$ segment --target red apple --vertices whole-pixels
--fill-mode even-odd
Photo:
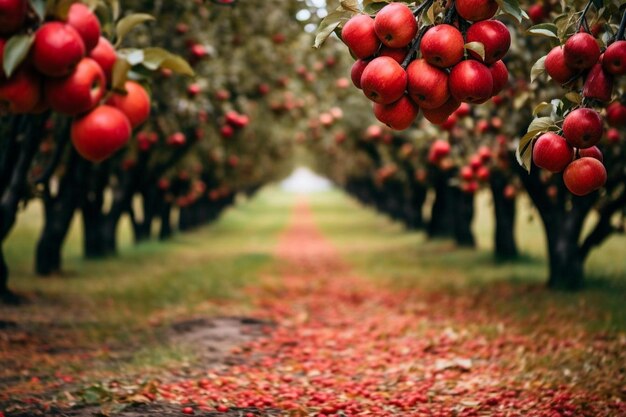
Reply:
[[[485,146],[480,146],[477,152],[477,153],[483,163],[487,163],[492,157],[492,153],[489,147]]]
[[[383,44],[391,48],[401,48],[407,46],[415,36],[417,32],[417,24],[416,19],[411,10],[405,3],[393,2],[381,8],[374,20],[374,27],[376,34]]]
[[[391,128],[397,130],[403,130],[409,127],[413,123],[419,112],[419,108],[408,96],[403,95],[400,99],[390,104],[385,104],[375,103],[373,109],[374,114],[377,119]]]
[[[471,106],[467,103],[461,103],[457,110],[455,111],[455,115],[460,118],[463,118],[469,116],[471,112]]]
[[[125,145],[130,138],[132,129],[129,121],[125,114],[116,108],[106,105],[101,105],[85,115],[74,120],[71,127],[71,138],[74,146],[80,155],[86,159],[93,162],[99,162],[111,156]]]
[[[353,83],[357,88],[361,89],[361,79],[363,72],[369,63],[370,62],[362,59],[357,59],[352,66],[351,71],[351,78]]]
[[[191,55],[194,59],[200,59],[206,57],[208,54],[206,48],[201,44],[193,44],[190,49]]]
[[[614,128],[610,128],[607,132],[607,141],[610,143],[614,144],[619,142],[620,140],[620,134],[618,130]]]
[[[450,114],[445,121],[439,125],[440,128],[447,131],[450,131],[455,127],[458,120],[454,113]]]
[[[592,68],[586,77],[582,93],[583,97],[595,99],[603,102],[607,102],[611,100],[613,88],[613,76],[604,70],[602,64],[598,61]]]
[[[128,81],[125,83],[126,95],[116,93],[111,96],[107,102],[107,104],[120,109],[128,118],[133,128],[137,127],[143,123],[148,119],[150,112],[150,98],[146,90],[138,83],[134,81]]]
[[[364,70],[361,79],[361,86],[365,95],[372,101],[383,104],[389,104],[398,100],[403,95],[407,85],[407,75],[404,69],[393,59],[389,57],[378,57],[371,61]]]
[[[18,31],[24,23],[27,14],[28,4],[28,0],[0,0],[0,34],[11,34]]]
[[[625,105],[618,101],[615,101],[607,106],[606,111],[606,115],[607,121],[610,126],[617,127],[622,127],[626,126],[626,105]]]
[[[464,183],[461,185],[461,189],[464,193],[469,194],[473,194],[477,192],[479,187],[478,183],[475,181],[471,181],[469,182]]]
[[[343,27],[341,33],[343,42],[347,45],[357,58],[365,58],[375,54],[380,46],[380,42],[376,34],[374,27],[374,20],[367,15],[361,14],[351,18]]]
[[[40,101],[41,95],[41,81],[39,77],[35,72],[23,67],[15,72],[10,78],[0,81],[0,108],[6,109],[12,113],[16,114],[27,113],[33,111]]]
[[[380,51],[379,56],[387,56],[392,58],[400,64],[402,64],[408,52],[407,48],[391,48],[383,46]]]
[[[89,57],[98,63],[104,72],[108,84],[112,81],[112,73],[114,65],[117,59],[116,52],[111,43],[104,37],[100,37],[98,42],[95,48],[90,52]]]
[[[434,124],[441,125],[445,123],[452,114],[459,108],[460,104],[458,100],[451,96],[445,104],[440,107],[433,109],[423,109],[423,113],[425,118],[429,121]]]
[[[495,0],[457,0],[455,6],[457,11],[460,16],[467,20],[474,21],[479,21],[489,19],[494,16],[499,7]]]
[[[421,40],[420,49],[423,58],[432,65],[442,68],[450,67],[460,62],[464,54],[464,43],[463,36],[459,30],[453,26],[445,24],[440,24],[427,30]]]
[[[416,103],[422,108],[433,109],[441,106],[446,103],[450,95],[448,87],[448,74],[444,71],[427,63],[425,59],[416,59],[407,67],[408,87],[408,92],[411,98]]]
[[[588,157],[583,157],[570,163],[565,170],[563,176],[564,183],[569,191],[573,194],[579,196],[584,196],[600,188],[606,183],[607,177],[607,172],[602,162],[594,158]]]
[[[77,115],[88,111],[95,107],[103,97],[106,89],[106,79],[103,71],[96,61],[90,58],[83,58],[76,67],[73,73],[66,77],[60,78],[50,78],[45,81],[44,86],[45,96],[48,103],[53,110],[57,112],[69,115]]]
[[[195,83],[191,84],[190,84],[187,89],[187,92],[190,97],[194,97],[198,95],[201,91],[201,88],[199,84]]]
[[[600,161],[601,162],[603,162],[603,155],[599,148],[596,146],[592,146],[592,147],[584,149],[580,149],[579,152],[579,156],[582,157],[589,157],[594,158]]]
[[[567,65],[564,56],[564,52],[562,47],[556,45],[547,56],[544,64],[546,71],[550,77],[560,84],[564,84],[573,79],[577,73],[577,71]]]
[[[538,167],[543,168],[551,172],[556,173],[563,171],[567,165],[571,162],[574,156],[574,150],[563,137],[551,132],[549,132],[542,135],[535,141],[532,153],[533,161]]]
[[[459,63],[452,68],[449,78],[449,86],[451,94],[458,100],[473,103],[481,103],[490,98],[493,90],[493,78],[488,67],[477,61],[471,60],[466,60]]]
[[[223,89],[218,89],[215,94],[215,98],[220,101],[225,101],[229,99],[230,98],[230,94],[227,90]]]
[[[167,138],[166,142],[168,146],[175,147],[181,147],[185,145],[187,141],[185,135],[181,132],[177,132],[172,134]]]
[[[59,22],[50,22],[44,24],[37,30],[32,48],[32,61],[37,70],[43,74],[52,77],[59,77],[69,75],[77,64],[85,55],[85,46],[80,35],[72,26]]]
[[[488,167],[482,166],[477,169],[476,174],[476,178],[480,181],[485,182],[489,181],[490,175],[490,171]]]
[[[101,30],[100,23],[96,15],[85,5],[81,3],[73,3],[70,7],[67,18],[67,23],[75,29],[80,35],[84,43],[87,54],[96,47],[99,41],[101,34]]]
[[[495,20],[485,20],[473,24],[467,29],[466,40],[468,43],[473,42],[479,42],[483,44],[485,53],[483,61],[487,64],[492,64],[501,59],[507,52],[510,46],[511,40],[510,34],[508,28],[502,22]],[[469,50],[470,55],[476,59],[482,59],[476,52]]]
[[[435,140],[431,145],[429,149],[429,153],[428,158],[429,162],[434,163],[449,155],[451,147],[448,141],[442,140]]]
[[[460,168],[459,174],[462,180],[466,181],[470,181],[474,179],[474,170],[469,166],[467,165]]]
[[[610,45],[606,50],[603,56],[602,65],[607,72],[614,75],[622,75],[626,74],[626,40],[619,40]]]
[[[220,135],[224,138],[229,138],[233,136],[234,134],[234,129],[231,125],[227,124],[224,124],[220,129]]]
[[[492,64],[489,68],[492,76],[493,82],[493,88],[491,94],[493,96],[495,96],[501,92],[508,82],[509,75],[508,70],[504,62],[500,60]]]
[[[593,146],[599,142],[603,133],[603,125],[601,117],[595,110],[588,108],[580,108],[573,111],[566,116],[563,125],[563,133],[569,144],[577,148],[583,149]]]
[[[534,24],[542,23],[542,22],[546,21],[549,16],[550,10],[546,5],[539,3],[535,3],[528,8],[528,15],[531,20]]]
[[[574,69],[582,70],[590,68],[599,61],[601,52],[595,38],[588,33],[581,32],[575,34],[568,39],[564,45],[563,50],[564,58],[566,65]]]

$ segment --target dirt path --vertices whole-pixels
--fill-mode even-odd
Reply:
[[[534,340],[513,331],[504,331],[488,334],[484,329],[491,319],[453,295],[424,298],[381,287],[352,273],[318,229],[307,201],[300,201],[296,206],[289,226],[280,241],[276,254],[284,261],[278,277],[267,277],[262,285],[249,288],[253,299],[258,300],[258,319],[276,324],[267,334],[232,349],[228,361],[214,369],[195,369],[193,377],[176,378],[151,387],[149,392],[135,393],[136,399],[156,402],[159,409],[145,405],[118,415],[184,415],[183,410],[196,415],[251,416],[442,416],[526,416],[549,417],[586,416],[626,416],[626,404],[618,398],[607,398],[580,388],[577,383],[563,384],[564,379],[530,366],[527,360],[575,348],[578,339],[564,340],[553,335],[545,340]],[[554,374],[562,374],[567,369],[556,369]],[[606,384],[618,383],[607,378]]]

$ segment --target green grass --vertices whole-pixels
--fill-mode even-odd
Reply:
[[[480,195],[476,204],[477,210],[473,228],[478,242],[478,250],[457,249],[452,242],[445,240],[428,240],[423,233],[405,231],[402,226],[370,210],[365,210],[356,202],[337,191],[314,197],[313,206],[316,220],[326,234],[358,273],[400,288],[468,294],[494,317],[494,322],[502,318],[513,318],[521,325],[530,328],[538,321],[561,318],[592,331],[626,331],[626,311],[623,307],[626,296],[626,259],[623,255],[626,244],[626,236],[614,236],[591,255],[586,265],[587,287],[579,293],[550,292],[543,287],[548,273],[545,257],[545,243],[541,223],[527,200],[520,199],[516,229],[517,239],[522,255],[518,261],[506,263],[495,263],[491,252],[493,227],[492,209],[487,195]]]

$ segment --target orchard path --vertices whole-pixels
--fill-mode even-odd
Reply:
[[[282,236],[276,252],[282,261],[282,275],[267,278],[263,285],[248,289],[258,304],[259,317],[275,322],[276,326],[264,336],[232,350],[233,364],[206,371],[201,375],[162,384],[156,389],[156,400],[191,407],[196,415],[217,415],[216,411],[232,416],[288,415],[299,416],[541,416],[549,417],[584,416],[625,416],[626,405],[618,399],[606,399],[573,385],[556,383],[540,371],[528,370],[525,358],[553,354],[574,347],[578,340],[555,337],[539,340],[511,331],[489,336],[479,330],[481,324],[489,322],[489,316],[452,297],[420,299],[413,294],[384,288],[352,273],[318,229],[308,203],[301,199],[295,207],[289,226]]]

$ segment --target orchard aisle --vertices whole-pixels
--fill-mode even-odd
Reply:
[[[351,416],[355,415],[388,416],[617,416],[626,412],[622,402],[601,400],[593,394],[562,385],[556,388],[538,374],[525,370],[527,355],[558,354],[562,350],[574,348],[571,341],[552,340],[545,344],[524,335],[507,332],[494,336],[480,330],[480,325],[489,322],[489,318],[466,305],[459,309],[454,297],[421,299],[404,292],[382,288],[363,278],[354,276],[319,230],[308,202],[300,199],[295,207],[289,227],[282,236],[276,254],[283,260],[281,277],[268,277],[264,284],[250,289],[263,318],[276,322],[276,327],[265,336],[233,350],[232,364],[206,372],[201,376],[159,385],[157,400],[179,404],[186,412],[201,415],[218,411],[233,416],[282,415],[303,416]]]

